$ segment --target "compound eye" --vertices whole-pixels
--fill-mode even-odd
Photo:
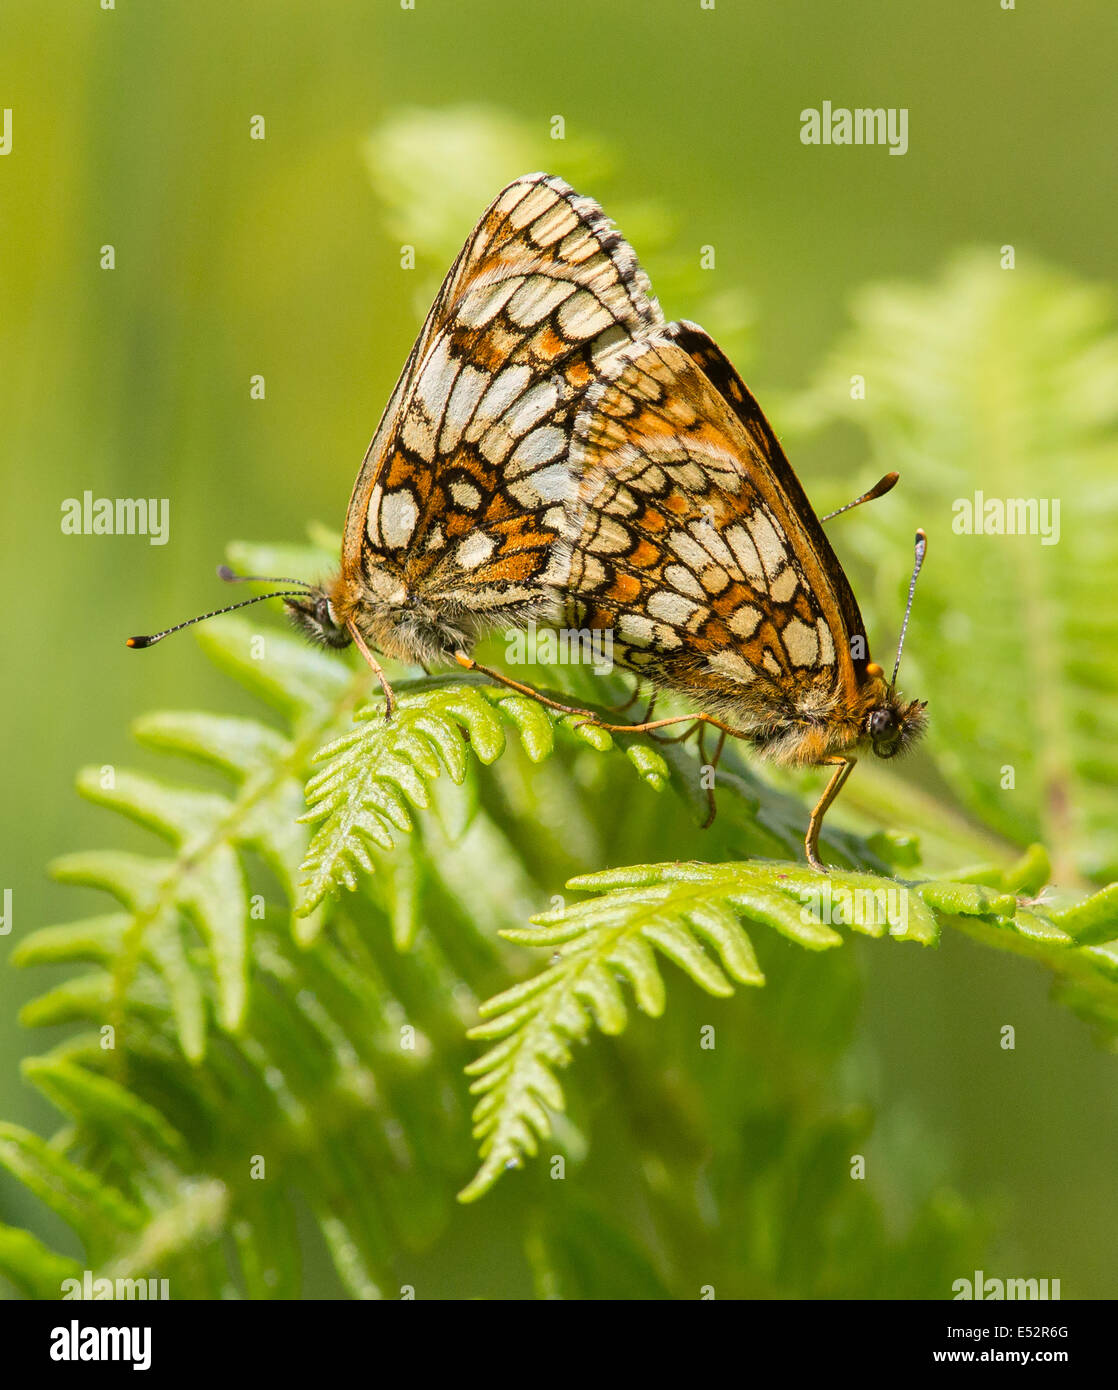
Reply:
[[[887,709],[879,709],[872,712],[869,719],[869,731],[873,737],[880,737],[892,731],[894,727],[894,719],[891,711]]]

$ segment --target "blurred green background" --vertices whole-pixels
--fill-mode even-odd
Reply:
[[[821,366],[847,329],[852,295],[883,279],[933,285],[960,248],[1014,246],[1021,269],[1043,263],[1096,287],[1115,267],[1112,6],[1104,0],[1000,10],[997,0],[919,6],[876,0],[844,5],[650,0],[549,5],[417,0],[416,10],[338,0],[161,6],[4,0],[0,106],[13,108],[13,153],[0,160],[0,456],[5,474],[0,529],[7,579],[2,886],[13,889],[14,932],[0,941],[4,955],[31,928],[78,915],[78,892],[47,881],[43,867],[54,855],[121,835],[71,793],[77,766],[136,762],[128,721],[159,706],[250,710],[186,637],[139,657],[122,641],[226,601],[213,572],[231,538],[299,541],[313,520],[339,529],[359,461],[440,275],[481,208],[511,176],[546,167],[600,200],[635,246],[669,317],[696,318],[721,338],[770,414],[819,510],[846,502],[873,473],[863,437],[819,408]],[[1079,1021],[1049,1004],[1042,972],[952,938],[935,954],[861,942],[849,952],[865,975],[853,1049],[871,1071],[886,1129],[914,1114],[931,1139],[914,1162],[950,1171],[966,1202],[998,1212],[988,1271],[1062,1278],[1065,1297],[1113,1296],[1118,1279],[1112,1208],[1117,1112],[1112,1065]],[[900,490],[838,549],[876,618],[876,656],[889,652],[915,524],[929,527],[933,563],[965,581],[967,556],[949,549],[950,512],[920,513],[920,481],[906,474]],[[977,592],[966,642],[933,600],[910,630],[912,669],[981,724],[1005,723],[1007,711],[974,698],[971,673],[987,649],[980,623],[1006,623]],[[909,150],[804,147],[798,113],[823,102],[909,108]],[[97,496],[170,498],[171,541],[61,534],[60,504],[89,488]],[[57,1117],[19,1078],[19,1058],[44,1044],[16,1024],[17,1007],[43,983],[5,970],[0,1011],[0,1115],[49,1131]],[[480,1283],[460,1246],[430,1255],[452,1293],[514,1292],[497,1237]],[[0,1219],[58,1237],[57,1224],[7,1179],[0,1186]],[[1066,486],[1059,438],[1050,446],[1049,496]],[[939,793],[951,768],[925,763],[917,776]],[[1017,1051],[998,1049],[997,1028],[1016,1025]],[[417,245],[418,270],[400,270],[401,243]],[[700,246],[716,248],[717,270],[697,272]],[[958,493],[986,485],[983,458]],[[266,400],[250,400],[250,377],[266,377]],[[116,270],[99,268],[102,245],[115,246]],[[255,114],[266,117],[266,140],[248,138]],[[872,533],[880,543],[872,555],[850,543]],[[566,140],[550,139],[552,116],[565,118]],[[1075,567],[1066,512],[1063,565]],[[805,972],[837,969],[830,958],[806,961]],[[840,353],[839,377],[860,368]]]

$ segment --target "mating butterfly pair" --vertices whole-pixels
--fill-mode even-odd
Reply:
[[[650,731],[684,721],[741,738],[780,764],[830,764],[835,770],[811,818],[804,848],[816,869],[821,819],[853,767],[860,744],[891,758],[924,729],[924,704],[902,702],[867,652],[858,605],[821,526],[759,407],[717,345],[694,323],[666,323],[633,251],[595,204],[555,178],[537,173],[512,182],[486,211],[451,269],[419,334],[366,455],[347,509],[340,574],[325,588],[306,586],[282,593],[295,620],[312,639],[340,648],[354,641],[383,685],[390,717],[395,700],[374,653],[425,666],[457,662],[554,704],[529,688],[473,661],[471,648],[487,632],[538,623],[612,632],[614,660],[653,685],[692,698],[702,713],[605,728]],[[893,473],[860,501],[882,494],[897,480]],[[168,633],[129,641],[147,647]],[[917,571],[925,542],[918,532]]]

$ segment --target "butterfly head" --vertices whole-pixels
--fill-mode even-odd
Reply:
[[[926,702],[920,701],[904,702],[891,687],[885,690],[883,697],[870,708],[865,718],[865,732],[869,739],[874,753],[879,757],[888,759],[906,751],[923,733],[927,723]]]
[[[285,597],[285,606],[294,625],[313,643],[330,648],[345,648],[353,640],[347,624],[339,619],[326,589],[319,587],[310,587],[305,595]]]
[[[917,531],[915,542],[915,559],[892,677],[886,687],[882,668],[873,663],[867,664],[866,673],[873,683],[873,690],[865,718],[864,733],[870,740],[874,753],[881,758],[891,758],[907,750],[923,732],[927,724],[926,701],[903,702],[897,694],[896,683],[917,580],[926,553],[927,537],[922,529]]]

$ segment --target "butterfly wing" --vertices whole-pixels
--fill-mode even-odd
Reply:
[[[710,712],[722,711],[753,730],[776,730],[815,712],[821,718],[856,695],[859,675],[848,639],[863,628],[853,593],[800,485],[754,399],[712,339],[694,324],[664,325],[615,355],[588,394],[576,423],[572,459],[582,478],[578,500],[567,508],[569,623],[614,630],[615,655],[622,664],[695,698]]]
[[[664,321],[635,255],[592,200],[579,196],[560,179],[536,173],[509,184],[482,217],[444,281],[369,447],[347,511],[342,575],[369,583],[375,593],[394,602],[417,597],[443,612],[511,614],[545,594],[543,578],[571,490],[568,455],[574,414],[588,386],[609,356],[636,335]]]

